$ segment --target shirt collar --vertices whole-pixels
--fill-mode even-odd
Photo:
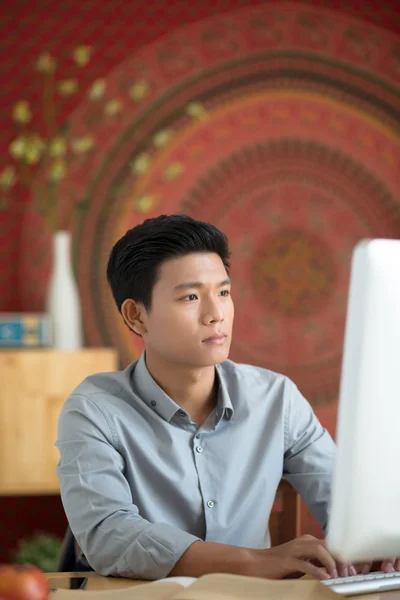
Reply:
[[[181,410],[180,406],[171,399],[159,386],[148,371],[145,360],[145,354],[144,351],[140,358],[137,362],[132,377],[134,386],[142,400],[161,417],[169,423],[177,411]]]
[[[231,419],[234,413],[234,411],[230,397],[227,388],[226,384],[224,380],[221,372],[217,365],[216,370],[216,375],[218,378],[219,383],[218,390],[217,406],[216,419],[216,425],[223,418],[227,420]]]
[[[144,351],[136,364],[132,374],[132,382],[141,399],[153,410],[161,417],[169,423],[178,411],[182,411],[182,408],[176,403],[163,391],[150,374],[147,368]],[[229,420],[233,417],[234,410],[228,392],[227,388],[220,371],[216,367],[216,375],[219,381],[216,415],[216,425],[223,418]]]

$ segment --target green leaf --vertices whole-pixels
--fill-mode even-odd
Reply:
[[[58,563],[62,545],[62,540],[50,534],[39,532],[28,538],[24,539],[19,542],[15,556],[15,562],[19,564],[29,563],[36,566],[46,572],[53,572],[57,570]]]

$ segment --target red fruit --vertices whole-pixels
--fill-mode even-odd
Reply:
[[[44,573],[39,569],[31,565],[24,565],[4,564],[0,566],[0,600],[47,600],[49,595],[49,587],[47,579]]]

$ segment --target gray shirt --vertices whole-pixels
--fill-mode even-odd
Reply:
[[[81,383],[67,400],[60,415],[57,446],[61,455],[57,470],[60,481],[62,501],[72,530],[90,565],[99,573],[146,579],[166,577],[181,556],[194,541],[201,540],[254,548],[264,548],[269,546],[268,522],[278,484],[283,475],[295,487],[322,525],[326,523],[335,446],[328,432],[322,428],[308,403],[288,378],[262,368],[227,361],[216,367],[219,386],[217,406],[199,429],[187,413],[161,390],[148,371],[143,356],[124,371],[91,376]]]

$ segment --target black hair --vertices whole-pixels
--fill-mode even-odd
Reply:
[[[208,223],[196,220],[188,216],[179,214],[173,214],[147,219],[142,223],[129,230],[113,247],[109,259],[107,269],[107,279],[111,288],[115,301],[120,312],[123,302],[128,298],[142,303],[146,309],[151,309],[152,291],[154,286],[157,281],[160,267],[164,261],[193,253],[215,253],[219,255],[228,274],[230,266],[229,259],[230,255],[227,237],[216,227]]]

